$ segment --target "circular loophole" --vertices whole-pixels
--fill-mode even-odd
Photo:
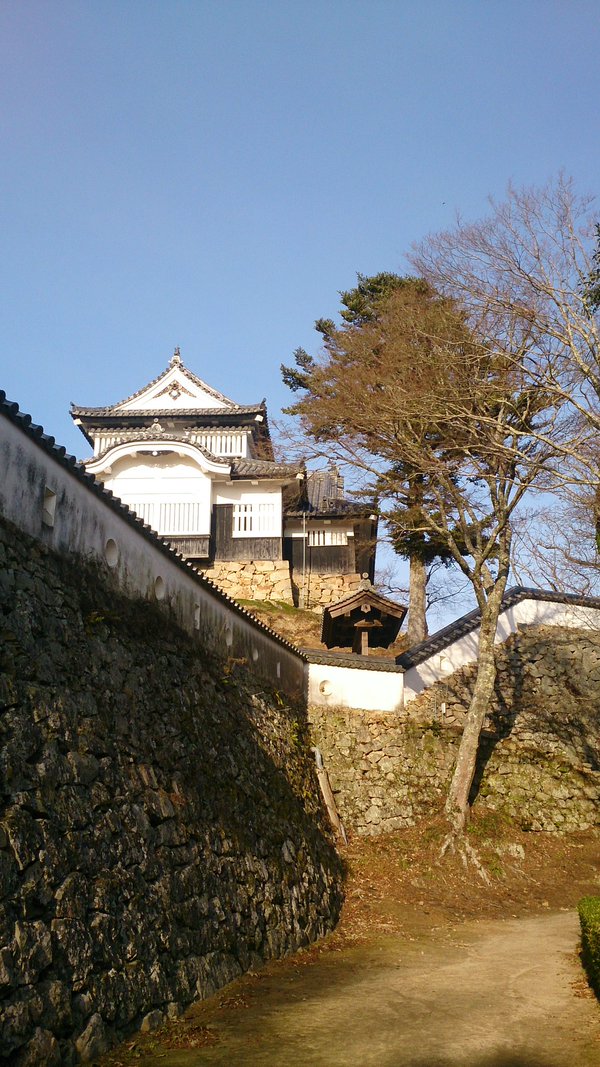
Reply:
[[[109,567],[113,568],[117,566],[119,559],[119,549],[115,540],[111,538],[107,540],[105,547],[105,558]]]
[[[254,648],[253,647],[252,654],[252,659],[255,663],[258,659],[259,655],[258,649]]]
[[[327,696],[331,695],[332,689],[332,683],[328,680],[323,680],[319,686],[319,691],[322,695]]]
[[[231,626],[227,626],[225,630],[225,642],[227,647],[231,647],[233,643],[233,631]]]
[[[165,598],[166,592],[166,586],[164,580],[161,576],[158,576],[155,581],[154,586],[154,590],[155,596],[157,600],[161,600]]]

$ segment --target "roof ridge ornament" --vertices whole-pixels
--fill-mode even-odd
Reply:
[[[179,346],[176,346],[172,357],[169,363],[169,367],[182,366],[182,363]]]

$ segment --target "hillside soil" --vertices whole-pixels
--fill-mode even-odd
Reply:
[[[344,851],[348,869],[346,904],[337,930],[314,946],[239,979],[208,1000],[192,1006],[181,1018],[152,1034],[133,1037],[102,1060],[102,1067],[182,1067],[240,1065],[247,1067],[279,1067],[283,1064],[347,1067],[600,1067],[600,1008],[587,985],[578,956],[577,900],[589,893],[600,893],[600,837],[591,833],[568,836],[523,833],[488,816],[473,822],[471,839],[492,882],[486,886],[472,868],[466,870],[457,856],[438,859],[445,826],[435,822],[383,837],[354,839]]]

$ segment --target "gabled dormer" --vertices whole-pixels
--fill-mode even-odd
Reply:
[[[174,354],[164,372],[150,383],[130,396],[113,406],[113,412],[149,412],[154,413],[168,411],[173,412],[192,409],[205,411],[210,410],[237,410],[239,406],[196,376],[182,362],[179,348],[175,348]]]
[[[161,374],[135,393],[112,405],[104,407],[87,407],[71,404],[71,415],[92,447],[96,460],[116,445],[131,441],[159,439],[165,434],[196,445],[218,457],[272,461],[274,457],[268,425],[265,401],[247,406],[237,404],[198,377],[184,365],[177,347],[173,356]]]

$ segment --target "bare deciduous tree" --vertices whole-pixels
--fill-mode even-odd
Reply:
[[[525,365],[530,381],[555,399],[556,404],[568,404],[574,420],[580,419],[579,432],[563,442],[563,458],[571,462],[570,477],[597,484],[600,454],[594,445],[600,426],[600,326],[598,292],[598,234],[592,197],[578,195],[573,180],[562,176],[540,188],[508,188],[506,199],[498,204],[491,199],[489,216],[477,223],[458,222],[455,228],[426,238],[415,250],[411,260],[427,280],[443,294],[458,301],[476,335],[502,344],[507,352],[514,351],[518,360],[524,344],[530,351]]]
[[[593,298],[597,266],[590,202],[576,195],[572,182],[562,178],[538,190],[509,190],[504,202],[492,203],[488,218],[427,238],[415,251],[412,263],[427,286],[427,299],[412,300],[409,288],[393,293],[376,320],[358,329],[330,330],[321,359],[310,368],[310,394],[292,406],[310,437],[327,443],[328,453],[362,471],[387,504],[390,519],[400,496],[406,497],[405,471],[419,487],[418,507],[412,516],[412,530],[441,540],[472,589],[480,612],[479,655],[473,692],[446,805],[453,839],[467,852],[464,834],[481,728],[495,681],[494,639],[513,554],[515,522],[531,490],[557,491],[562,484],[589,486],[598,500],[598,465],[593,443],[600,428],[600,351],[597,303]]]
[[[513,571],[519,584],[543,585],[558,591],[563,590],[583,596],[600,596],[600,555],[597,542],[597,494],[588,487],[563,485],[559,496],[552,495],[520,517],[515,529],[515,545]]]

